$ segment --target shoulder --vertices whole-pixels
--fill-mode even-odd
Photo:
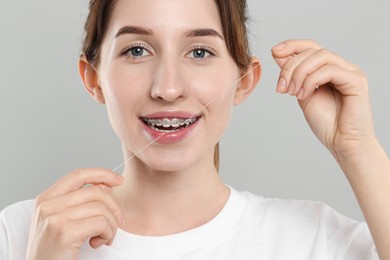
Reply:
[[[325,203],[317,201],[275,198],[265,198],[254,194],[250,192],[242,192],[248,199],[248,213],[259,216],[260,215],[265,218],[270,217],[275,220],[281,219],[280,220],[297,223],[302,222],[307,223],[329,222],[327,223],[332,225],[333,221],[343,223],[348,223],[353,225],[357,224],[361,224],[361,222],[352,219],[341,214]]]
[[[30,224],[32,215],[33,215],[35,208],[35,200],[27,200],[19,202],[18,202],[7,207],[0,212],[0,218],[3,223],[7,226],[11,225],[12,226],[16,224],[19,226],[23,223],[27,223]]]
[[[251,223],[251,230],[261,230],[262,233],[268,234],[268,239],[275,236],[275,244],[280,244],[281,241],[298,246],[304,244],[323,248],[322,252],[326,251],[329,256],[339,259],[338,256],[342,255],[341,259],[360,259],[353,256],[360,255],[374,255],[373,259],[377,259],[372,238],[366,223],[357,221],[341,214],[325,203],[314,201],[297,200],[291,199],[265,198],[249,192],[238,192],[243,196],[247,196],[247,205],[243,223]]]

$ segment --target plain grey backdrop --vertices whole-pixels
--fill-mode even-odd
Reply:
[[[390,19],[388,12],[390,5],[389,1],[341,0],[315,1],[311,0],[284,1],[269,1],[249,0],[252,53],[264,59],[262,80],[253,95],[235,110],[231,124],[221,143],[221,175],[226,183],[240,190],[248,190],[261,196],[324,201],[342,213],[356,219],[363,219],[353,194],[342,172],[330,154],[314,137],[304,119],[294,97],[275,94],[275,88],[279,70],[270,56],[270,48],[280,41],[291,38],[311,38],[349,60],[361,66],[368,76],[376,129],[378,137],[386,151],[390,154],[390,102],[389,74],[390,70]],[[79,78],[77,66],[83,26],[88,4],[87,0],[60,1],[56,0],[0,0],[0,175],[0,209],[21,200],[33,198],[59,178],[75,168],[84,167],[105,167],[111,169],[123,162],[120,144],[109,124],[104,106],[95,103],[87,94]]]

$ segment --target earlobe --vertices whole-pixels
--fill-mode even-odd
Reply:
[[[260,62],[257,58],[253,57],[250,65],[248,68],[248,70],[242,73],[243,78],[241,80],[237,88],[234,100],[234,104],[236,105],[240,104],[243,100],[250,95],[257,85],[260,80],[262,71]]]
[[[106,103],[105,102],[104,96],[100,84],[98,74],[96,70],[87,60],[85,56],[86,55],[81,55],[79,61],[79,73],[81,78],[88,93],[98,102],[102,104]]]

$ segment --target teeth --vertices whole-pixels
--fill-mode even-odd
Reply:
[[[171,123],[169,119],[164,118],[162,122],[164,128],[167,128],[171,126]]]
[[[173,119],[171,122],[171,126],[177,128],[175,127],[179,127],[180,123],[180,120],[178,119]]]
[[[169,132],[173,131],[176,129],[169,130],[157,129],[156,126],[159,127],[168,128],[172,127],[173,128],[177,128],[181,126],[186,126],[186,127],[196,122],[197,120],[197,118],[190,118],[186,119],[174,118],[171,120],[167,118],[159,119],[150,119],[144,118],[143,120],[154,129],[157,130],[164,132],[168,131]]]

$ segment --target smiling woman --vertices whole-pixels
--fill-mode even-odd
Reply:
[[[268,199],[225,185],[218,173],[218,144],[230,121],[234,106],[240,104],[251,94],[261,77],[260,59],[251,56],[248,48],[246,0],[141,0],[91,0],[79,66],[79,73],[87,91],[93,99],[105,106],[112,127],[121,143],[125,162],[121,177],[110,170],[99,168],[76,169],[62,178],[32,200],[15,204],[5,209],[0,216],[0,259],[11,259],[258,259],[378,259],[377,251],[384,260],[390,257],[390,251],[386,245],[390,238],[390,213],[389,204],[390,167],[388,157],[378,142],[373,128],[367,81],[361,69],[310,40],[287,40],[272,48],[272,55],[280,70],[276,92],[295,96],[312,131],[339,163],[355,194],[368,223],[358,222],[343,216],[323,203],[307,201]]]

